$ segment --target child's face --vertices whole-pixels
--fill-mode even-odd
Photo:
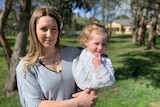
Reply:
[[[85,45],[88,49],[88,51],[89,51],[96,56],[98,56],[99,52],[101,54],[105,51],[106,47],[106,43],[107,39],[106,35],[108,34],[94,30],[93,32],[92,30],[90,37],[85,43]]]

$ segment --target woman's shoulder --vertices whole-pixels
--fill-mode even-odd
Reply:
[[[22,69],[22,67],[28,62],[21,60],[20,60],[16,68],[17,69]]]
[[[71,46],[64,46],[66,47],[61,47],[61,50],[64,52],[68,52],[73,53],[71,52],[76,53],[80,53],[81,51],[81,49],[77,47]]]
[[[66,58],[71,59],[75,58],[76,57],[81,53],[81,49],[78,48],[73,46],[68,46],[64,47],[60,47],[62,48],[60,49],[62,57],[66,59]]]
[[[27,71],[24,67],[27,62],[28,61],[20,60],[16,68],[16,72],[23,72],[28,73],[26,72],[31,73],[35,73],[36,72],[35,68],[38,66],[39,66],[41,65],[37,62],[29,67]]]
[[[81,50],[77,47],[73,46],[62,46],[61,49],[62,49],[65,50],[63,49],[68,50]]]

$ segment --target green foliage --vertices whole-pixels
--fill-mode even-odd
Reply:
[[[131,36],[127,35],[112,35],[112,37],[110,40],[109,46],[106,52],[112,61],[113,65],[115,69],[116,82],[112,86],[104,88],[100,90],[98,96],[99,96],[98,101],[95,107],[160,107],[160,83],[159,85],[160,78],[159,80],[160,74],[160,64],[159,66],[160,58],[159,60],[160,52],[160,36],[157,36],[157,48],[159,49],[151,50],[147,50],[145,45],[140,47],[138,44],[131,44]],[[21,107],[20,104],[18,94],[16,93],[5,96],[2,94],[2,90],[6,80],[7,76],[7,67],[2,47],[0,45],[0,69],[1,67],[0,74],[0,107]],[[66,35],[61,38],[61,44],[66,45],[80,47],[77,43],[76,40],[77,35]],[[133,75],[137,66],[139,66],[138,72],[138,76]],[[12,37],[9,42],[11,42],[11,45],[14,40]]]
[[[76,19],[74,20],[76,20],[78,24],[85,25],[89,24],[90,22],[91,21],[87,18],[77,17],[73,17],[72,20]]]
[[[80,31],[87,25],[91,23],[91,19],[93,18],[86,18],[74,16],[73,18],[72,16],[72,21],[71,28],[72,26],[75,30],[72,29],[72,31]],[[100,24],[103,24],[102,20],[98,20]],[[96,18],[95,17],[95,19],[96,19]]]
[[[91,10],[92,6],[93,5],[89,2],[91,1],[79,0],[46,0],[48,1],[45,0],[45,2],[49,3],[47,4],[49,5],[57,12],[60,17],[62,22],[63,22],[62,25],[63,23],[63,28],[66,30],[71,30],[68,28],[72,27],[70,25],[72,21],[73,12],[72,9],[78,8],[82,8],[88,11]]]
[[[127,15],[123,14],[118,16],[114,19],[129,19],[129,17]]]

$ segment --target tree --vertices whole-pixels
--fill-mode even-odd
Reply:
[[[25,50],[27,45],[25,44],[27,44],[28,32],[28,26],[30,15],[31,0],[19,0],[20,6],[20,16],[18,32],[16,39],[15,46],[14,44],[14,49],[13,53],[11,57],[9,70],[8,79],[3,90],[5,94],[9,92],[15,91],[17,89],[16,78],[16,67],[19,61],[19,58],[23,56],[24,56],[26,51]]]
[[[139,35],[140,45],[144,45],[143,46],[145,45],[145,41],[146,29],[147,24],[148,12],[149,2],[148,1],[144,1],[144,0],[143,1],[141,0],[141,4],[143,4],[141,8],[140,7],[141,11],[140,17],[139,28],[139,34],[138,32]]]
[[[123,14],[118,16],[114,19],[129,19],[129,17],[127,15]]]
[[[132,24],[132,43],[136,43],[137,41],[138,36],[139,38],[141,46],[142,45],[144,45],[144,40],[146,28],[146,22],[147,22],[146,18],[148,17],[147,15],[147,11],[145,6],[144,5],[145,3],[144,2],[146,1],[142,0],[132,0],[131,3],[132,12],[134,17]]]
[[[132,43],[136,43],[137,39],[137,38],[139,35],[140,45],[145,45],[145,37],[147,29],[146,27],[149,21],[150,21],[149,18],[150,20],[148,13],[153,12],[154,12],[151,17],[150,27],[149,34],[148,43],[148,47],[147,47],[148,49],[155,48],[156,32],[157,29],[156,28],[158,20],[158,11],[160,3],[158,0],[153,1],[151,0],[132,0],[131,3],[132,10],[134,17],[132,28],[133,28],[132,35]]]
[[[153,5],[155,9],[154,8],[154,12],[155,13],[151,14],[151,18],[150,29],[148,40],[148,47],[146,48],[151,49],[157,48],[156,47],[156,32],[157,28],[155,27],[157,27],[158,19],[158,14],[159,10],[158,10],[160,6],[160,2],[157,2],[157,3]]]
[[[91,9],[91,5],[90,0],[89,1],[83,0],[47,0],[48,5],[50,5],[58,14],[59,15],[60,15],[61,20],[62,24],[62,28],[64,26],[69,26],[70,29],[71,27],[73,13],[72,12],[72,8],[83,8],[87,10],[90,10]]]
[[[9,66],[10,60],[12,52],[12,51],[8,43],[7,44],[7,39],[5,37],[4,28],[9,14],[12,8],[12,4],[13,0],[6,0],[5,3],[5,9],[3,10],[2,11],[0,15],[0,41],[4,50],[5,55],[7,62],[9,68]]]

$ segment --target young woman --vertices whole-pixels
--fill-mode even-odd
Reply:
[[[72,67],[73,59],[80,54],[80,49],[73,47],[60,47],[60,22],[58,17],[53,10],[48,7],[42,7],[35,10],[32,15],[30,19],[29,25],[30,37],[30,47],[28,52],[20,61],[17,67],[16,72],[18,88],[21,103],[23,107],[80,107],[78,106],[86,107],[90,107],[94,106],[97,99],[97,96],[94,90],[87,89],[81,92],[74,94],[76,92],[76,88],[75,81],[72,75]],[[72,99],[68,99],[72,96]]]

